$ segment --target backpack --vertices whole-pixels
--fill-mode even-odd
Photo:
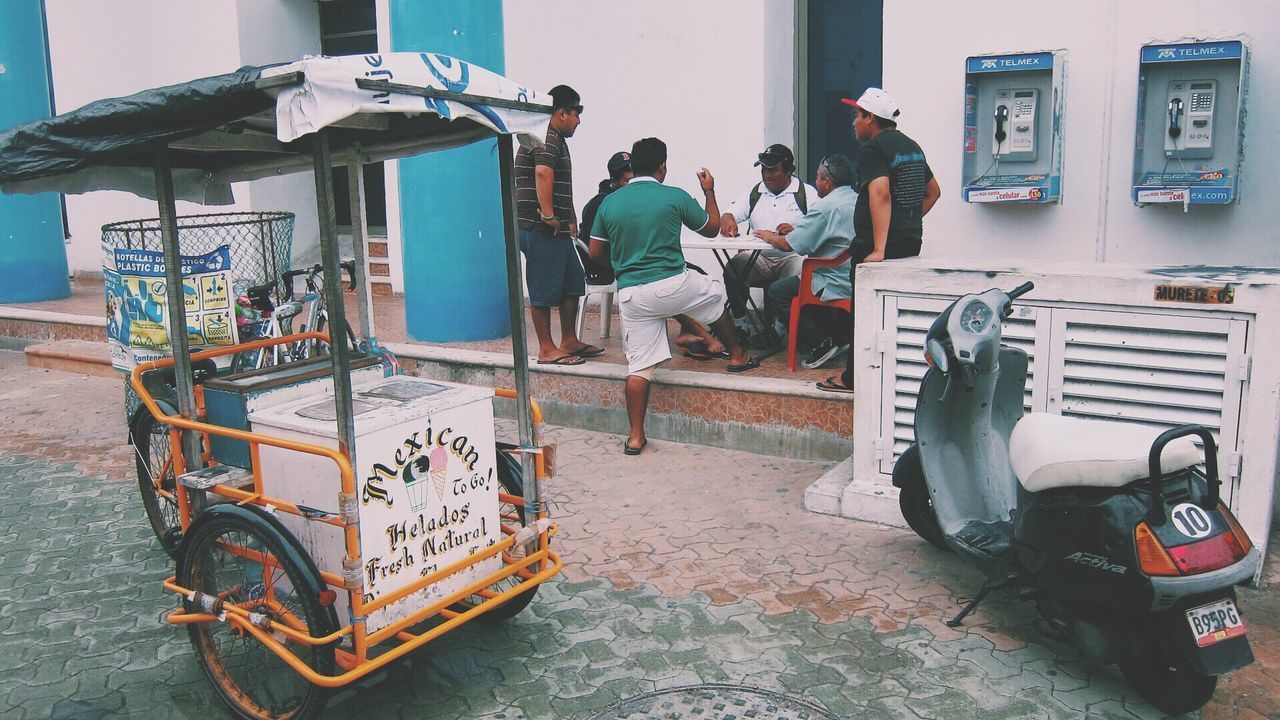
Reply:
[[[805,182],[800,182],[795,197],[796,203],[801,213],[803,214],[807,213],[807,200],[805,186]],[[757,183],[752,189],[749,195],[749,205],[748,218],[752,213],[762,195],[760,188],[763,183]]]

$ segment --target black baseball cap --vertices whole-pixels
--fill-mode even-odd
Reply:
[[[610,177],[615,179],[621,176],[623,172],[631,171],[631,155],[629,152],[621,151],[612,155],[607,164],[608,170]]]
[[[769,168],[773,168],[783,164],[794,166],[794,156],[791,150],[786,146],[782,144],[772,144],[762,152],[758,154],[758,159],[754,166],[763,166]]]
[[[566,85],[557,85],[550,90],[548,94],[552,97],[553,103],[553,109],[577,110],[581,114],[582,108],[580,95],[572,88]]]

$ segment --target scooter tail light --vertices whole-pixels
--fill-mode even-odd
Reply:
[[[1134,532],[1140,570],[1148,576],[1177,576],[1181,574],[1176,564],[1147,524],[1143,522],[1138,524]]]
[[[1170,548],[1169,553],[1182,573],[1186,575],[1194,575],[1220,569],[1232,565],[1244,557],[1248,552],[1240,543],[1239,539],[1231,532],[1224,532],[1209,539]]]

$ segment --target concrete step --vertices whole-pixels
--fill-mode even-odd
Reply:
[[[29,366],[105,377],[120,377],[121,373],[112,366],[106,341],[68,340],[56,340],[51,342],[30,344],[23,349]]]
[[[853,395],[821,392],[809,381],[681,370],[658,369],[653,379],[645,432],[650,438],[707,445],[791,458],[836,461],[851,456]],[[537,399],[548,423],[625,435],[628,429],[624,395],[625,366],[600,362],[566,367],[531,365],[530,381],[532,395]],[[416,364],[414,372],[422,377],[496,387],[515,387],[510,354],[414,344],[386,343],[405,365]],[[512,413],[511,402],[499,401],[498,412]]]
[[[846,459],[852,452],[853,396],[821,392],[809,380],[660,368],[654,378],[645,430],[652,439],[701,444],[789,458],[829,461]],[[531,364],[531,388],[550,424],[623,434],[628,430],[624,396],[626,366],[601,361],[564,367]],[[28,349],[28,362],[35,366],[108,376],[119,375],[110,365],[105,338],[105,321],[101,318],[7,306],[0,308],[0,346]],[[384,343],[421,376],[496,387],[514,387],[511,354],[453,347],[402,343]],[[498,411],[513,415],[513,402],[499,401]]]
[[[850,458],[836,465],[808,488],[805,494],[805,509],[814,512],[905,528],[907,525],[901,514],[898,502],[898,490],[893,485],[853,480],[852,459]]]

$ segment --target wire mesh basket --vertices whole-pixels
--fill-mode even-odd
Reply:
[[[294,213],[274,211],[270,212],[239,212],[187,215],[177,217],[179,253],[186,256],[203,255],[225,245],[230,247],[234,294],[242,294],[247,287],[279,281],[280,275],[290,269],[291,246],[295,220]],[[150,218],[112,223],[102,226],[102,243],[112,249],[163,250],[160,218]],[[127,416],[131,418],[141,403],[125,378],[125,400]]]

